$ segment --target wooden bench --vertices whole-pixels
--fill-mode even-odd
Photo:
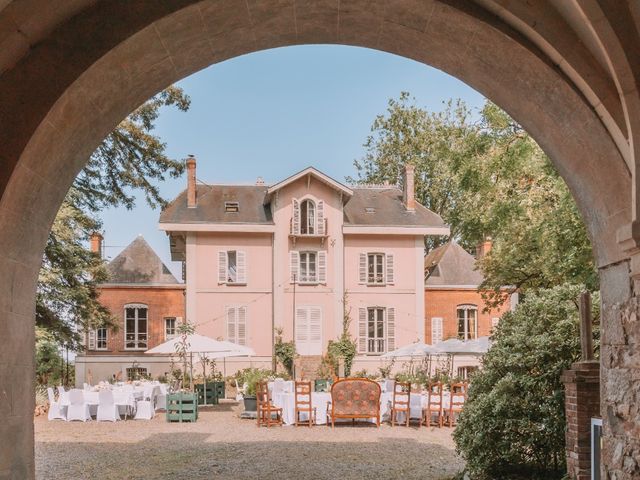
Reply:
[[[380,426],[380,403],[381,389],[378,383],[365,378],[346,378],[334,382],[331,388],[331,400],[328,413],[331,418],[332,429],[335,425],[335,419],[375,419],[378,427]]]

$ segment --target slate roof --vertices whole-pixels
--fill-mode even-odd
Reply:
[[[141,235],[132,242],[117,256],[106,266],[110,276],[108,284],[177,284],[179,283],[155,252]]]
[[[425,282],[425,286],[451,285],[452,286],[478,286],[483,280],[483,276],[479,271],[475,270],[475,258],[455,242],[450,242],[433,250],[425,257],[424,264],[427,277]]]
[[[446,228],[445,223],[440,216],[417,202],[414,213],[407,211],[403,201],[403,191],[396,187],[370,187],[360,188],[356,186],[353,190],[353,195],[344,207],[344,223],[348,225],[389,226],[441,227]],[[367,209],[373,209],[372,213],[368,213]]]
[[[187,191],[185,190],[164,209],[160,216],[160,223],[238,223],[273,224],[269,207],[264,204],[268,187],[263,185],[197,185],[197,208],[187,208]],[[225,202],[239,202],[239,212],[225,213]]]

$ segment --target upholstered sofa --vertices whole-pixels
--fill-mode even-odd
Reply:
[[[365,378],[346,378],[334,382],[331,388],[331,401],[328,407],[328,414],[331,419],[332,429],[335,425],[336,419],[375,419],[378,428],[380,424],[380,403],[381,389],[378,383]]]

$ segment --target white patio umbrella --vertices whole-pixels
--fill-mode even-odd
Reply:
[[[432,354],[443,353],[438,347],[428,344],[420,342],[416,342],[386,353],[381,356],[383,358],[406,357],[424,357]]]
[[[441,351],[438,353],[459,354],[472,354],[481,355],[486,354],[490,346],[490,341],[488,335],[474,340],[465,341],[457,339],[448,339],[433,346]]]
[[[186,352],[191,355],[191,366],[193,366],[193,354],[196,353],[202,358],[216,359],[221,358],[247,356],[255,356],[254,349],[227,341],[220,341],[196,333],[185,336],[187,345]],[[178,336],[144,352],[147,354],[165,354],[172,355],[177,353],[176,346],[183,341],[183,336]],[[204,381],[204,405],[206,405],[206,372],[205,370]]]

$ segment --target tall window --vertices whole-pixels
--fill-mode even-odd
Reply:
[[[369,253],[368,256],[367,283],[372,284],[383,284],[385,279],[384,278],[384,254],[380,253]]]
[[[316,252],[300,252],[300,274],[299,283],[317,283],[318,280],[317,275],[317,256]]]
[[[300,209],[301,217],[300,230],[301,234],[313,235],[315,232],[316,217],[315,213],[315,205],[313,201],[307,199],[302,202]]]
[[[477,306],[473,305],[462,305],[457,307],[458,331],[458,338],[462,340],[477,339]]]
[[[247,345],[247,306],[226,306],[226,328],[227,332],[226,339],[231,342],[240,345]]]
[[[96,331],[96,349],[99,350],[106,350],[107,348],[107,328],[98,328]]]
[[[138,304],[125,305],[125,349],[148,349],[147,341],[148,310],[146,305]]]
[[[227,260],[228,258],[227,267],[227,283],[237,283],[237,255],[236,251],[227,251]]]
[[[177,326],[175,317],[168,317],[166,318],[165,319],[165,340],[169,340],[175,338],[177,335],[176,328]]]
[[[384,312],[385,314],[384,308],[367,308],[368,319],[367,326],[367,353],[384,353],[385,349]]]
[[[232,285],[236,284],[243,285],[247,283],[246,272],[246,254],[244,251],[232,250],[219,250],[218,283],[223,284]]]

